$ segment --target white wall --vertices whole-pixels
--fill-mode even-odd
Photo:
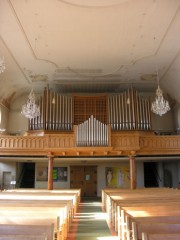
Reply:
[[[137,183],[137,188],[143,188],[144,186],[144,165],[142,161],[141,162],[137,162],[135,163],[136,165],[136,176],[137,180],[136,185]]]
[[[176,105],[173,112],[174,112],[174,121],[175,131],[176,129],[178,136],[180,133],[180,104]]]
[[[16,180],[16,163],[14,162],[10,162],[4,163],[6,162],[0,162],[0,185],[2,190],[3,184],[3,172],[11,172],[11,180]],[[11,188],[11,186],[8,187]]]
[[[179,187],[179,177],[180,179],[179,171],[179,163],[180,161],[175,161],[171,160],[173,161],[163,162],[163,169],[164,171],[167,170],[171,173],[172,177],[172,187],[174,188]]]
[[[70,187],[70,169],[69,165],[58,163],[54,163],[54,167],[67,167],[67,173],[68,173],[67,177],[67,181],[65,182],[63,181],[53,182],[53,189],[61,189],[61,188],[65,189],[69,189]],[[41,168],[48,167],[48,164],[44,163],[43,164],[41,163],[36,163],[35,172],[35,188],[44,189],[44,188],[46,189],[48,188],[47,181],[37,181],[36,177],[37,175],[37,169]]]
[[[29,130],[28,129],[28,119],[24,117],[21,113],[22,105],[25,104],[28,98],[28,95],[23,95],[12,102],[11,107],[9,113],[9,115],[7,127],[7,132],[10,134],[18,134],[23,135],[25,131]]]
[[[157,131],[167,132],[168,131],[174,132],[175,130],[175,126],[174,121],[175,123],[174,117],[178,117],[174,114],[174,110],[172,109],[165,114],[161,116],[158,115],[151,112],[152,124],[152,130]],[[154,93],[146,92],[148,93],[139,93],[141,96],[145,98],[150,97],[152,103],[154,101],[155,97],[155,90]],[[164,94],[164,97],[167,101],[167,98]]]

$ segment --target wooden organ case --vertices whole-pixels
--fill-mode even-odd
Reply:
[[[118,94],[89,96],[82,96],[62,95],[45,88],[43,96],[39,98],[37,103],[39,104],[41,114],[39,117],[32,119],[29,123],[29,130],[31,131],[40,130],[49,133],[55,133],[65,131],[73,131],[76,126],[76,140],[77,146],[108,146],[108,142],[110,131],[147,131],[151,130],[151,119],[150,98],[145,98],[139,95],[137,91],[133,88],[129,88],[127,91]]]

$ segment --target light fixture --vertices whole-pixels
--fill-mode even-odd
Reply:
[[[156,95],[155,99],[152,103],[151,110],[156,114],[161,116],[166,113],[170,110],[169,102],[168,101],[164,99],[163,94],[163,92],[159,85],[159,78],[157,73],[158,86],[156,90]]]
[[[0,128],[0,134],[2,134],[7,130],[5,128]]]
[[[6,67],[5,66],[4,57],[0,57],[0,73],[3,73],[4,72]]]
[[[35,103],[35,95],[33,89],[32,89],[30,93],[26,104],[22,106],[22,110],[21,112],[25,117],[30,119],[31,120],[32,118],[36,118],[36,117],[40,116],[40,110],[39,106]]]

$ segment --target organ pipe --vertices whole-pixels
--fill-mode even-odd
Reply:
[[[77,126],[76,145],[79,146],[108,146],[108,125],[105,124],[101,122],[96,119],[91,115],[89,119],[78,125]]]
[[[32,119],[29,123],[29,129],[32,130],[48,130],[52,131],[67,130],[72,130],[72,121],[73,123],[72,116],[72,102],[72,96],[64,96],[59,94],[55,92],[50,91],[48,88],[45,88],[44,93],[44,95],[39,98],[38,103],[40,107],[40,111],[41,113],[39,117]]]
[[[150,103],[150,99],[146,99],[140,96],[135,89],[131,88],[126,92],[117,95],[109,96],[108,101],[109,113],[108,120],[109,118],[109,123],[111,126],[112,130],[151,130],[151,120]]]
[[[134,88],[129,88],[126,92],[114,95],[107,96],[108,110],[108,114],[107,118],[112,130],[116,131],[125,130],[151,130],[151,119],[150,98],[146,99],[140,96]],[[45,88],[43,96],[40,97],[38,101],[40,108],[41,115],[37,118],[33,119],[29,122],[29,126],[30,130],[65,131],[72,130],[74,119],[73,96],[68,96],[62,95],[51,91],[47,88]],[[93,144],[101,144],[108,141],[108,137],[106,131],[109,132],[104,125],[95,123],[95,118],[89,126],[88,121],[92,121],[90,113],[89,115],[90,117],[84,125],[78,128],[77,133],[77,138],[83,141],[87,138],[89,143],[93,140]],[[88,128],[88,131],[85,133],[82,132]],[[53,104],[52,102],[53,98],[55,100]]]

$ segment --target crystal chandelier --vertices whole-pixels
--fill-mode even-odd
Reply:
[[[27,103],[22,106],[22,110],[21,112],[25,117],[30,119],[31,120],[32,118],[36,118],[36,117],[40,116],[40,110],[39,106],[35,103],[35,95],[33,89],[32,89],[30,93],[28,98]]]
[[[151,109],[153,113],[154,112],[156,114],[161,116],[166,113],[170,110],[169,102],[168,101],[164,99],[163,94],[163,92],[159,85],[159,77],[158,79],[158,88],[156,90],[156,95],[155,99],[152,103]]]
[[[3,73],[4,72],[6,67],[5,66],[4,57],[0,57],[0,73]]]
[[[164,99],[163,94],[163,92],[159,85],[159,80],[158,69],[156,65],[156,70],[157,74],[156,75],[158,86],[156,90],[156,96],[154,101],[152,102],[151,111],[158,115],[162,116],[163,114],[167,113],[170,109],[169,103],[168,101]],[[154,36],[154,43],[156,39]]]

